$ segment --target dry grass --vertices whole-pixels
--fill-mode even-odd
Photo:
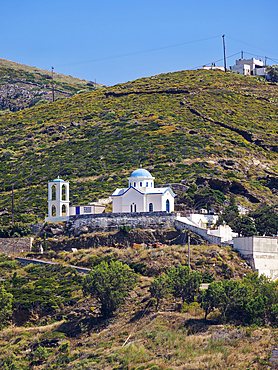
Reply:
[[[173,265],[184,264],[188,262],[188,247],[179,245],[165,245],[159,248],[148,248],[136,245],[136,248],[129,247],[120,249],[115,247],[102,247],[85,249],[81,249],[76,252],[61,252],[54,255],[56,260],[70,264],[92,268],[92,259],[95,255],[99,258],[103,258],[110,256],[116,259],[129,262],[142,263],[146,266],[148,276],[156,275]],[[241,278],[251,270],[247,268],[245,262],[237,252],[228,246],[223,246],[203,244],[204,245],[192,245],[190,249],[191,268],[201,270],[208,270],[215,275],[216,279],[230,278],[232,276],[236,278]],[[230,276],[226,276],[226,270],[229,266]]]
[[[49,331],[54,331],[58,329],[64,321],[62,320],[63,321],[58,321],[54,323],[48,325],[36,327],[17,327],[15,326],[4,329],[0,332],[0,339],[4,339],[8,337],[18,336],[19,335],[24,332],[26,332],[30,333],[34,335],[38,334],[42,334]]]

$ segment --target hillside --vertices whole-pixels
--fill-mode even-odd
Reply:
[[[181,300],[172,296],[163,299],[156,311],[155,302],[151,299],[149,288],[154,276],[164,268],[168,255],[172,263],[184,263],[186,248],[178,245],[160,247],[147,250],[145,247],[120,249],[103,247],[73,252],[58,252],[50,251],[44,254],[43,259],[54,259],[64,264],[45,266],[31,265],[23,267],[11,258],[1,255],[0,260],[1,274],[6,291],[13,294],[13,312],[7,323],[12,324],[0,331],[0,367],[6,369],[106,369],[139,370],[150,369],[154,370],[215,369],[248,369],[252,364],[252,369],[263,369],[270,364],[271,351],[277,344],[277,329],[270,327],[244,326],[222,323],[218,310],[209,314],[207,322],[204,318],[204,311],[196,301],[181,308]],[[77,274],[75,270],[65,264],[73,263],[82,266],[95,266],[103,260],[107,261],[112,258],[135,262],[133,268],[140,267],[137,284],[125,301],[124,305],[108,319],[103,319],[98,312],[100,304],[97,300],[84,297],[82,293],[83,277]],[[232,270],[237,278],[245,276],[250,270],[239,254],[230,247],[209,246],[205,245],[192,246],[192,267],[200,271],[207,271],[215,276],[217,280],[225,278]],[[142,264],[157,266],[151,274],[142,269]],[[127,339],[127,346],[123,345]]]
[[[14,112],[40,104],[51,102],[53,101],[52,86],[52,73],[48,71],[29,66],[24,65],[3,59],[0,58],[0,114],[6,113],[10,111]],[[55,100],[69,97],[80,91],[89,91],[102,86],[98,84],[96,85],[92,82],[87,81],[53,72],[54,98]]]
[[[200,191],[221,190],[226,196],[234,192],[239,203],[250,208],[263,201],[277,203],[278,178],[276,174],[278,162],[278,118],[277,114],[278,86],[267,83],[253,76],[244,76],[216,71],[197,70],[163,74],[73,96],[69,99],[34,107],[0,117],[1,158],[0,179],[0,208],[7,207],[10,211],[11,185],[15,186],[16,213],[29,213],[43,217],[46,211],[47,182],[59,176],[71,182],[70,187],[72,203],[83,203],[108,196],[117,187],[127,185],[126,177],[141,164],[156,177],[156,185],[170,183],[179,196],[177,200],[179,210],[187,209],[193,203],[187,191],[190,184],[195,183]]]

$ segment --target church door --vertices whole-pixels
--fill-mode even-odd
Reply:
[[[170,212],[170,204],[168,198],[166,201],[166,212]]]

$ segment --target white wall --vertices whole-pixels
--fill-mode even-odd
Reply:
[[[216,223],[218,219],[218,215],[200,214],[190,214],[188,217],[188,219],[194,223],[199,227],[201,227],[206,228],[205,224],[209,223],[208,222],[208,221],[212,221],[214,225]]]
[[[225,67],[223,66],[203,66],[203,69],[208,70],[218,70],[225,71]]]
[[[161,198],[162,203],[161,206],[162,207],[161,209],[162,211],[166,211],[166,201],[168,198],[169,202],[169,206],[170,206],[169,212],[174,212],[174,198],[171,194],[171,193],[168,189],[167,192],[163,194],[163,196]]]
[[[136,212],[144,212],[144,197],[137,191],[131,188],[127,193],[122,196],[122,210],[119,212],[127,213],[125,212],[130,212],[131,208],[130,205],[133,204],[133,205],[136,204]]]
[[[214,230],[208,229],[208,234],[218,236],[221,238],[221,242],[231,242],[233,238],[238,236],[238,234],[233,232],[229,225],[221,225],[216,229]]]
[[[116,196],[112,198],[112,212],[115,213],[121,213],[122,211],[122,199],[123,198],[119,197]]]
[[[266,68],[255,68],[254,71],[254,75],[256,75],[264,77],[266,74]]]
[[[249,65],[245,64],[241,65],[237,65],[231,66],[231,70],[236,73],[239,73],[243,75],[250,75],[251,73],[251,69]]]
[[[276,237],[264,237],[254,236],[252,237],[241,237],[233,239],[234,248],[240,252],[250,263],[254,271],[258,271],[259,275],[263,274],[275,281],[278,277],[278,246]]]
[[[70,215],[76,215],[76,207],[80,207],[79,208],[80,215],[87,214],[96,214],[103,213],[105,210],[105,205],[101,205],[89,204],[89,205],[71,206],[70,207]]]

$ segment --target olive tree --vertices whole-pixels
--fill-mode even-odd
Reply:
[[[164,274],[163,274],[156,278],[154,278],[154,279],[151,283],[149,290],[151,294],[151,298],[152,297],[156,299],[156,311],[158,308],[159,304],[162,299],[167,297],[169,293],[170,288],[169,283],[168,276]]]
[[[123,304],[125,298],[134,287],[137,279],[137,274],[129,266],[118,261],[112,261],[109,263],[102,261],[99,265],[95,266],[85,278],[83,285],[83,292],[84,296],[90,296],[97,299],[101,304],[101,312],[104,317],[109,317],[117,308]]]

